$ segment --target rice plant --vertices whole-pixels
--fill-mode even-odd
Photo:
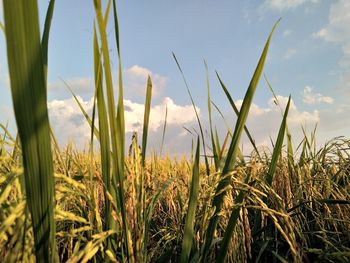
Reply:
[[[54,212],[54,188],[53,165],[50,141],[50,128],[48,119],[46,81],[46,72],[49,23],[48,21],[42,43],[40,40],[37,1],[4,1],[4,10],[8,61],[11,85],[12,98],[21,146],[25,182],[26,202],[30,213],[34,236],[36,261],[53,261],[56,254]],[[50,7],[47,21],[51,20],[52,10]]]
[[[226,136],[222,142],[212,122],[212,109],[216,109],[223,117],[219,106],[212,102],[208,67],[205,61],[208,116],[209,120],[209,144],[204,133],[205,127],[196,110],[195,99],[192,95],[179,59],[173,54],[174,59],[192,102],[198,123],[199,135],[189,148],[192,152],[192,158],[172,158],[162,155],[163,144],[166,137],[167,111],[165,115],[160,156],[154,151],[147,155],[148,130],[152,103],[152,78],[147,79],[143,126],[140,145],[137,132],[133,134],[129,154],[125,154],[125,131],[123,85],[119,28],[116,1],[109,0],[104,11],[100,0],[92,0],[95,13],[95,23],[92,28],[93,36],[94,103],[91,117],[70,89],[90,128],[90,142],[87,149],[78,151],[71,143],[60,149],[50,127],[47,110],[47,83],[49,36],[51,21],[54,17],[54,0],[50,2],[41,39],[36,0],[4,1],[5,29],[12,98],[19,135],[12,135],[5,124],[0,126],[0,256],[4,262],[276,262],[350,262],[350,188],[349,172],[350,140],[342,137],[331,140],[320,149],[316,147],[316,130],[310,136],[305,132],[300,146],[293,152],[288,124],[288,114],[291,101],[290,96],[285,110],[281,108],[281,125],[271,153],[258,148],[246,123],[252,101],[262,74],[272,36],[279,21],[272,28],[249,84],[241,108],[237,108],[227,86],[216,71],[217,83],[223,90],[237,119],[233,133],[228,127]],[[106,30],[111,13],[117,52],[117,83],[113,83],[110,49]],[[254,149],[250,156],[243,156],[239,143],[244,131]],[[271,85],[265,78],[278,104]],[[118,87],[116,98],[113,87]],[[223,118],[223,126],[228,122]]]

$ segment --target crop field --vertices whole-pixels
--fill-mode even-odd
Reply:
[[[275,102],[281,109],[280,128],[271,148],[255,146],[254,135],[245,127],[256,89],[263,73],[272,37],[279,21],[275,23],[265,43],[240,108],[236,105],[223,79],[217,74],[217,79],[237,117],[233,130],[228,129],[225,137],[221,139],[212,122],[212,108],[209,81],[207,87],[207,110],[209,127],[204,127],[196,108],[182,68],[175,54],[173,58],[187,88],[197,119],[198,131],[188,148],[192,150],[187,157],[177,158],[159,154],[147,148],[153,82],[150,76],[147,81],[142,134],[134,133],[130,147],[126,145],[123,86],[119,28],[116,0],[109,0],[104,10],[100,0],[94,0],[95,22],[93,29],[94,95],[92,115],[89,115],[72,91],[73,96],[90,127],[90,142],[84,150],[78,150],[72,143],[60,148],[49,122],[47,103],[47,83],[49,36],[51,22],[55,9],[55,0],[49,2],[43,33],[40,33],[37,0],[3,0],[5,23],[1,26],[6,36],[7,52],[11,92],[18,133],[12,135],[6,124],[0,124],[0,262],[9,262],[350,262],[350,139],[338,136],[319,148],[316,142],[316,131],[305,133],[297,148],[291,144],[292,132],[287,126],[291,97],[284,109],[275,95]],[[114,81],[109,50],[112,45],[116,46],[118,59],[118,79]],[[253,151],[248,156],[243,155],[240,142],[243,135],[248,137]],[[108,41],[107,34],[115,35],[115,43]],[[113,23],[113,32],[107,32],[107,23]],[[166,117],[164,122],[163,141],[167,122]]]

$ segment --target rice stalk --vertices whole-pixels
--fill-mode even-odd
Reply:
[[[202,257],[201,261],[204,262],[205,261],[211,247],[214,235],[218,222],[219,218],[219,214],[221,210],[226,192],[225,190],[230,183],[230,176],[227,176],[233,168],[236,161],[238,151],[238,147],[241,135],[244,128],[245,124],[249,111],[250,106],[263,69],[269,46],[272,35],[279,21],[279,19],[273,27],[271,32],[265,45],[264,49],[257,66],[245,96],[243,102],[236,124],[235,129],[231,143],[227,154],[226,159],[221,175],[221,179],[217,187],[215,196],[212,201],[212,207],[215,207],[215,212],[210,221],[205,239],[205,243],[203,247],[202,253]]]
[[[43,61],[43,52],[40,40],[39,22],[37,2],[33,0],[25,1],[13,1],[5,0],[4,5],[4,10],[9,71],[10,75],[11,91],[18,131],[22,147],[23,163],[25,178],[25,185],[28,205],[31,216],[34,231],[35,249],[36,258],[38,262],[49,262],[54,261],[56,252],[54,215],[54,187],[53,164],[50,140],[50,127],[48,117],[47,105],[46,70]]]
[[[182,244],[182,250],[180,258],[181,262],[184,263],[189,261],[190,254],[194,237],[194,229],[195,217],[196,209],[198,201],[199,183],[199,168],[200,146],[200,141],[198,136],[196,149],[195,158],[193,165],[192,173],[192,177],[189,195],[189,200],[185,224],[185,230],[183,239]]]

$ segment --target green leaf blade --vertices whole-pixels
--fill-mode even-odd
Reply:
[[[192,179],[191,183],[189,201],[188,205],[188,209],[186,217],[184,237],[182,243],[181,262],[184,263],[188,262],[192,246],[194,235],[194,225],[196,209],[198,201],[199,183],[199,169],[200,147],[200,141],[198,136],[197,138],[197,145],[196,149],[195,158],[192,171]]]
[[[56,248],[55,241],[54,207],[54,188],[53,165],[50,138],[50,127],[48,118],[46,73],[43,61],[42,47],[40,41],[38,6],[36,0],[20,1],[4,0],[4,7],[7,50],[11,89],[16,121],[22,148],[23,162],[25,177],[25,184],[28,207],[31,215],[34,233],[35,251],[37,262],[51,262],[55,257]]]
[[[215,212],[210,220],[205,241],[203,248],[203,254],[202,261],[204,262],[211,246],[213,239],[214,233],[218,223],[219,217],[219,213],[222,207],[224,198],[226,191],[224,191],[230,183],[231,179],[228,175],[232,169],[234,165],[239,152],[239,143],[242,132],[247,118],[252,100],[260,78],[263,71],[264,66],[270,42],[272,35],[279,21],[278,20],[273,27],[269,36],[266,43],[261,56],[246,93],[243,102],[236,124],[231,143],[228,151],[226,160],[221,175],[222,179],[220,180],[216,190],[216,193],[214,197],[212,202],[212,206],[215,207]]]

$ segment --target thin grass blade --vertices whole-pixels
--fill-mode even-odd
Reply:
[[[285,111],[282,122],[280,126],[279,132],[278,134],[277,141],[276,141],[273,153],[266,180],[269,186],[270,185],[271,186],[277,165],[278,159],[281,153],[286,127],[287,118],[289,110],[291,98],[291,96],[289,96],[288,102]]]
[[[211,139],[213,156],[214,159],[215,169],[217,171],[219,166],[218,149],[218,148],[216,145],[215,139],[213,131],[212,118],[211,104],[210,85],[209,77],[208,68],[206,61],[204,59],[205,70],[206,74],[207,92],[207,103],[209,119],[209,126]]]
[[[125,138],[123,99],[121,68],[120,54],[119,35],[117,14],[115,1],[113,1],[114,25],[119,63],[118,75],[119,79],[118,87],[119,97],[117,108],[117,113],[116,115],[114,93],[108,43],[106,29],[102,14],[101,0],[94,0],[95,11],[100,35],[103,61],[106,85],[108,105],[108,115],[110,130],[112,149],[112,165],[113,163],[112,189],[111,193],[113,197],[117,202],[120,207],[123,227],[123,235],[125,239],[126,258],[130,261],[133,261],[131,242],[128,227],[128,223],[126,217],[126,212],[124,196],[124,158]],[[116,222],[113,222],[112,230],[117,228]]]
[[[218,254],[216,262],[225,262],[226,257],[228,252],[228,248],[231,240],[232,239],[232,235],[238,220],[241,208],[239,205],[238,207],[234,208],[230,216],[224,235],[223,240],[222,239],[220,250]],[[246,193],[242,190],[241,190],[238,195],[235,199],[235,204],[242,204],[244,200],[245,194]],[[245,184],[249,184],[250,176],[250,172],[245,179]]]
[[[261,56],[244,98],[243,102],[236,124],[232,140],[229,148],[224,166],[222,171],[221,178],[216,190],[216,194],[213,199],[212,203],[212,207],[215,207],[215,212],[210,220],[205,239],[205,241],[202,252],[202,262],[205,262],[211,246],[216,228],[218,223],[219,218],[219,214],[221,210],[223,203],[224,197],[226,194],[225,190],[231,181],[231,176],[227,176],[231,172],[234,165],[237,157],[240,138],[245,125],[246,119],[247,119],[251,103],[260,78],[263,71],[264,65],[266,59],[269,46],[272,35],[279,21],[279,19],[273,27],[265,45],[264,49]],[[223,255],[225,259],[226,255]]]
[[[103,89],[103,71],[101,61],[99,44],[97,39],[96,28],[94,27],[94,65],[94,73],[97,101],[98,116],[99,128],[99,141],[100,145],[101,165],[102,178],[104,185],[105,204],[104,217],[104,231],[110,230],[110,221],[112,220],[111,209],[111,205],[109,200],[107,197],[107,191],[111,193],[111,184],[110,169],[111,165],[110,160],[110,143],[109,134],[108,119]]]
[[[189,200],[188,207],[185,224],[185,230],[182,245],[182,250],[180,259],[182,263],[189,262],[189,258],[192,247],[192,243],[194,238],[194,228],[196,209],[198,201],[199,183],[199,168],[200,146],[200,141],[198,136],[197,140],[197,144],[194,163],[193,164],[192,175],[192,179],[191,183]]]
[[[232,98],[224,83],[217,72],[216,73],[217,77],[223,90],[229,101],[237,117],[239,116],[239,111]],[[257,148],[255,142],[250,133],[246,125],[244,125],[244,129],[246,134],[254,149],[259,159],[260,161],[261,159],[261,157]]]
[[[294,173],[293,172],[294,162],[294,154],[291,136],[291,134],[288,127],[288,122],[286,125],[287,147],[288,161],[288,166],[290,174]],[[269,88],[273,95],[275,100],[281,109],[280,103],[272,87],[265,74],[264,77],[264,78]],[[281,111],[282,113],[282,108]]]
[[[46,15],[44,27],[44,30],[41,42],[42,50],[42,54],[44,67],[45,73],[45,77],[47,77],[47,73],[48,57],[48,48],[49,36],[51,25],[54,9],[55,4],[55,0],[50,0],[48,9]]]
[[[146,151],[147,141],[148,129],[150,113],[151,102],[152,92],[152,82],[150,76],[148,76],[147,85],[146,98],[145,105],[144,120],[143,125],[142,144],[142,165],[143,167],[145,163]]]
[[[79,108],[84,116],[90,127],[94,127],[92,125],[92,120],[84,108],[84,107],[69,85],[65,80],[61,79],[64,84],[70,92],[71,93]],[[93,130],[94,132],[94,134],[99,141],[99,132],[95,126]]]
[[[122,74],[121,51],[120,47],[119,34],[119,25],[117,13],[116,2],[117,1],[113,0],[113,7],[114,29],[115,34],[118,57],[118,100],[117,109],[116,138],[117,146],[116,150],[117,158],[117,175],[119,186],[118,190],[119,200],[121,209],[123,224],[123,229],[126,240],[125,239],[126,249],[126,254],[129,261],[132,262],[134,261],[133,249],[131,235],[129,231],[127,218],[126,217],[126,213],[125,204],[120,202],[125,202],[124,193],[124,182],[125,176],[124,171],[125,161],[124,163],[125,145],[125,130],[124,107],[123,85]]]
[[[289,110],[291,98],[291,96],[289,96],[288,102],[284,113],[282,123],[281,123],[278,135],[274,148],[266,178],[266,183],[271,187],[272,183],[275,173],[277,167],[277,163],[280,156],[284,139],[284,135],[286,130],[287,120],[287,118]],[[253,233],[257,233],[261,228],[261,211],[257,211],[255,216],[255,220],[253,229]]]
[[[181,67],[174,53],[172,53],[173,55],[173,57],[182,76],[184,82],[188,93],[194,110],[197,120],[200,130],[200,131],[203,147],[204,156],[206,168],[206,172],[209,177],[210,174],[210,169],[208,159],[206,152],[206,148],[203,130],[201,122],[199,118],[198,112],[194,102],[193,98],[186,80],[185,76]]]

